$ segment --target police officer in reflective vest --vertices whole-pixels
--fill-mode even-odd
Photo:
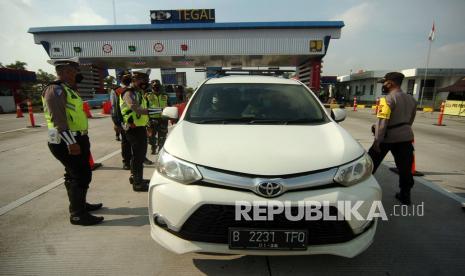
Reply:
[[[123,164],[123,169],[130,170],[130,164],[132,156],[132,152],[130,143],[127,139],[126,134],[122,127],[123,119],[120,108],[120,96],[125,89],[131,85],[132,77],[130,70],[124,70],[118,73],[118,78],[120,82],[120,87],[116,88],[112,93],[111,102],[112,100],[112,111],[111,116],[115,127],[121,135],[121,152]]]
[[[86,196],[92,176],[92,172],[89,161],[90,149],[90,144],[88,134],[88,121],[83,109],[83,102],[76,90],[76,86],[83,78],[79,70],[79,61],[76,57],[72,59],[56,59],[48,62],[55,66],[58,77],[58,81],[53,82],[45,88],[42,97],[44,113],[48,128],[48,146],[51,152],[65,167],[65,185],[69,199],[70,223],[77,225],[93,225],[102,222],[104,218],[97,216],[92,216],[89,212],[102,208],[102,204],[90,204],[86,202]]]
[[[374,164],[374,173],[388,152],[390,151],[394,157],[397,168],[399,172],[399,185],[400,191],[395,196],[402,204],[409,205],[411,202],[410,191],[414,183],[412,172],[413,154],[413,147],[412,143],[414,138],[412,127],[416,113],[416,102],[414,98],[400,89],[401,84],[404,78],[403,74],[396,72],[391,72],[384,75],[386,76],[377,82],[383,83],[382,89],[383,93],[387,93],[386,97],[380,99],[380,103],[377,115],[378,121],[374,128],[375,140],[369,152]]]
[[[156,109],[149,109],[146,100],[143,95],[148,86],[149,77],[150,73],[150,69],[140,69],[138,70],[133,70],[132,86],[125,89],[120,96],[120,108],[123,119],[123,128],[125,131],[126,137],[130,144],[132,149],[131,170],[131,174],[129,181],[133,186],[133,191],[147,191],[149,180],[143,180],[143,163],[146,155],[147,147],[147,136],[146,129],[149,119],[149,114],[160,113],[160,110]]]
[[[166,139],[167,134],[168,130],[168,121],[162,118],[160,113],[155,113],[157,114],[149,115],[150,120],[149,125],[150,134],[149,141],[151,145],[151,153],[156,155],[157,151],[157,145],[158,147],[158,152],[162,148]],[[161,92],[161,85],[159,80],[155,80],[151,83],[152,87],[152,92],[146,94],[146,98],[148,102],[149,108],[158,108],[162,109],[168,106],[168,96]]]

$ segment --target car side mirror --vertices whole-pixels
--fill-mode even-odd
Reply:
[[[337,108],[333,108],[335,109],[331,109],[331,117],[334,121],[338,123],[344,121],[346,117],[347,113],[346,113],[345,109]]]
[[[178,119],[178,108],[176,107],[165,107],[162,112],[162,116],[171,119]]]

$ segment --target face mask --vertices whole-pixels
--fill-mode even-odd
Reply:
[[[382,88],[382,94],[388,94],[389,92],[389,90],[387,86],[385,85],[383,85]]]
[[[78,83],[82,82],[82,81],[84,78],[82,74],[80,73],[79,73],[75,75],[75,82]]]
[[[146,90],[148,86],[148,84],[146,83],[142,83],[141,85],[140,83],[140,88],[144,90]]]

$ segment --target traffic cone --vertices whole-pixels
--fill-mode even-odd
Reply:
[[[92,170],[94,170],[102,166],[102,163],[95,163],[94,161],[91,153],[89,153],[89,163]]]
[[[415,153],[413,150],[413,160],[411,168],[412,175],[415,176],[424,176],[424,173],[422,173],[416,170]],[[398,169],[395,167],[391,167],[390,170],[398,174]],[[411,143],[414,144],[414,141]]]
[[[111,114],[111,103],[110,101],[107,101],[103,102],[102,106],[102,110],[101,114],[103,115],[107,115]]]
[[[17,117],[15,118],[20,118],[24,117],[23,114],[22,110],[21,109],[19,104],[17,104],[16,107],[16,113]]]
[[[84,102],[83,105],[83,109],[86,114],[87,118],[91,118],[93,117],[91,112],[90,109],[88,102]]]
[[[27,126],[30,127],[34,128],[36,127],[35,122],[35,120],[33,112],[32,104],[31,100],[27,100],[28,110],[31,126]]]

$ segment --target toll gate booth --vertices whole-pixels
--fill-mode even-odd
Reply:
[[[46,27],[29,28],[29,33],[33,34],[35,43],[42,45],[51,59],[79,57],[82,63],[97,70],[102,69],[131,68],[196,68],[221,67],[296,67],[297,77],[317,93],[320,89],[321,63],[328,50],[331,39],[339,39],[344,25],[343,21],[307,21],[305,22],[254,22],[232,23],[181,23],[159,24]]]

